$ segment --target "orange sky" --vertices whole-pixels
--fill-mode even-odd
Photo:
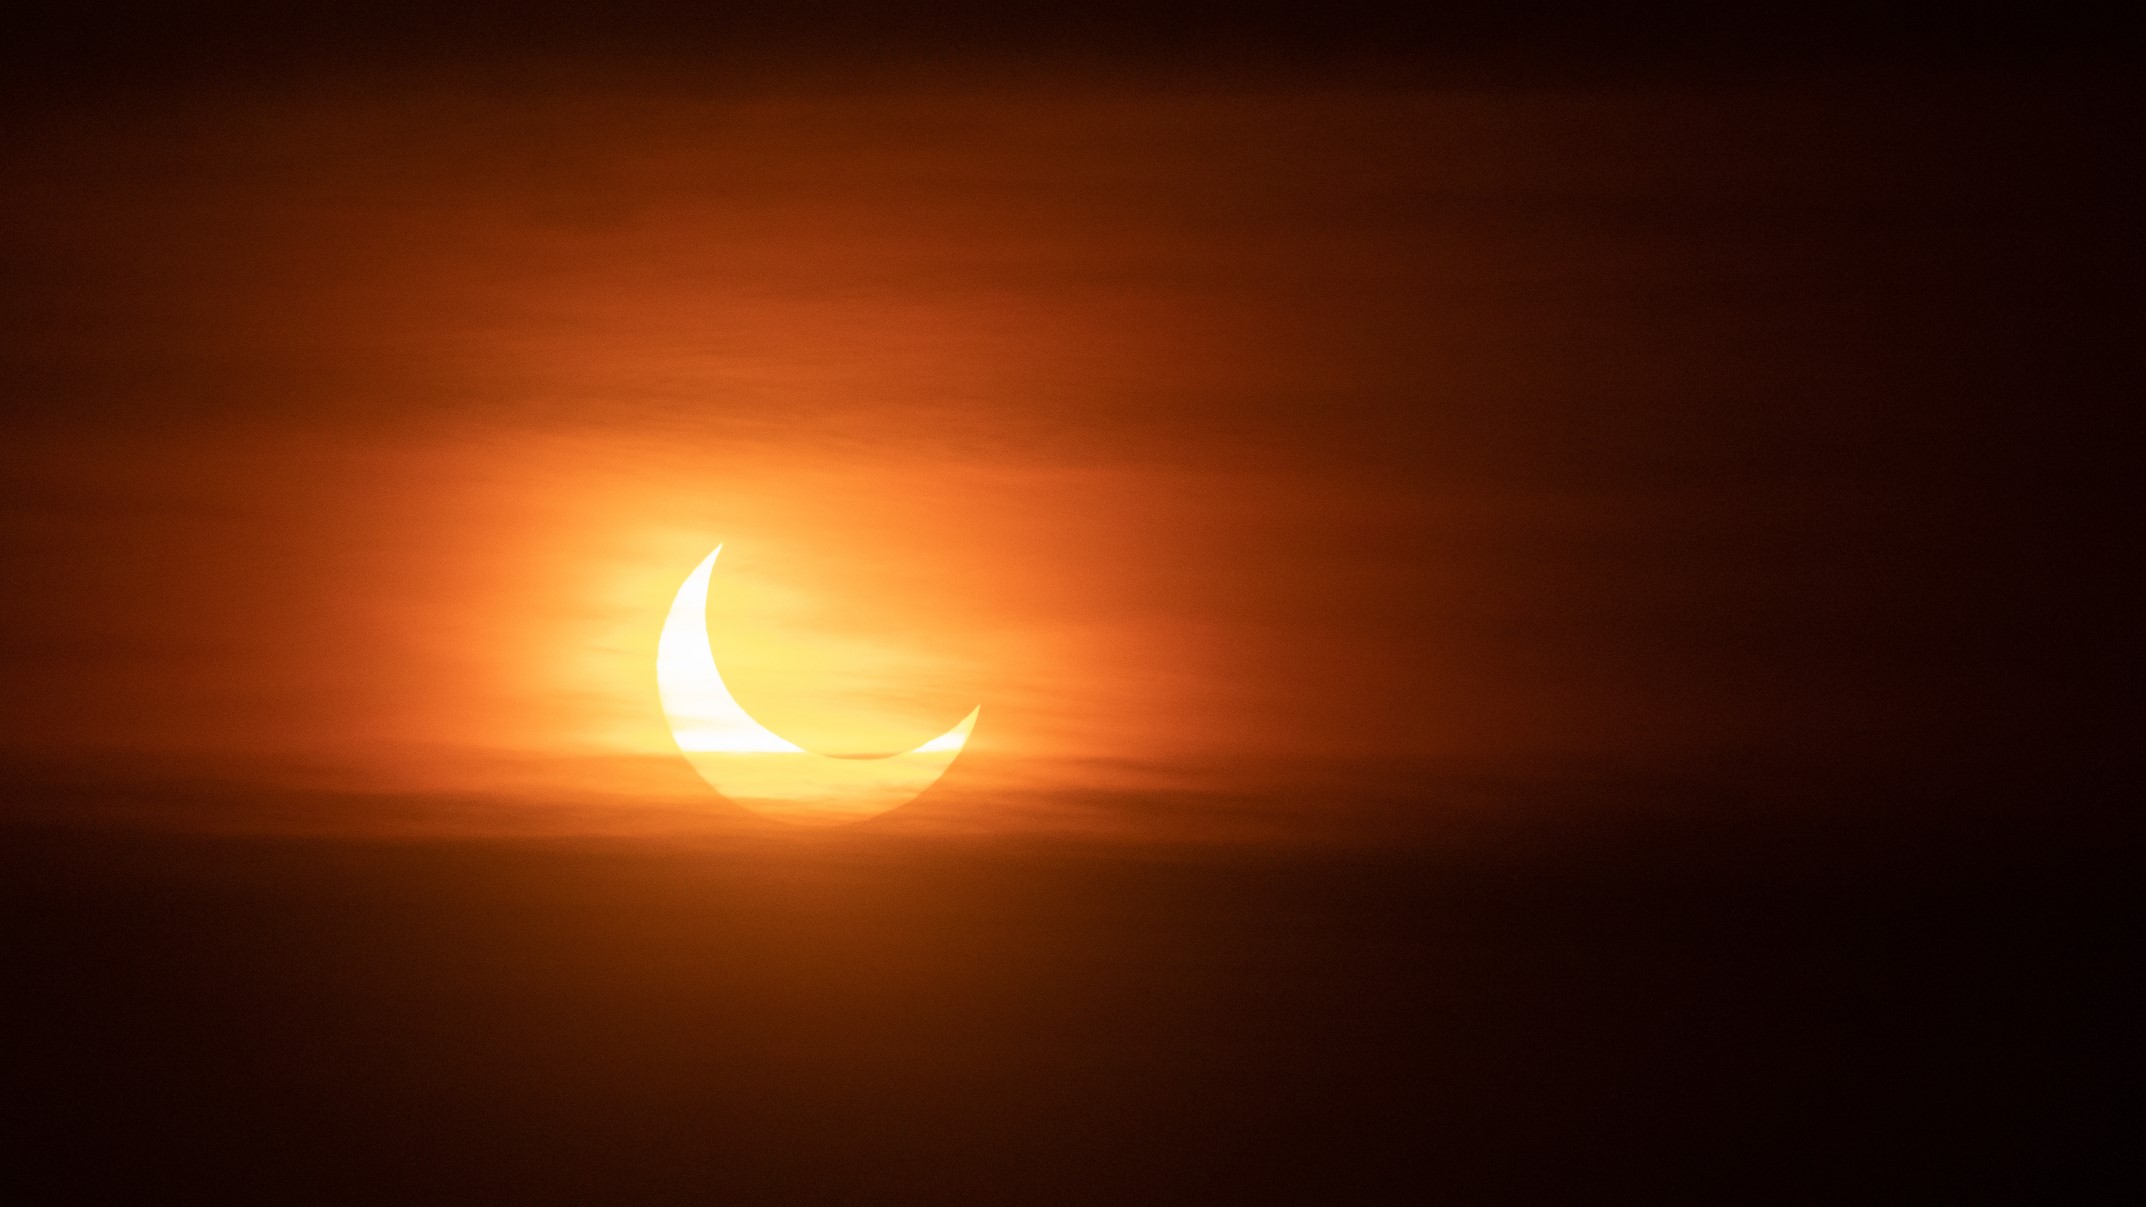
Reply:
[[[1874,206],[1940,206],[1973,157],[1920,144],[1911,120],[1869,129],[1849,92],[1159,88],[1069,76],[1046,82],[719,90],[595,77],[479,86],[376,79],[31,121],[1,217],[18,275],[7,352],[19,420],[3,523],[9,569],[51,588],[11,600],[12,657],[35,688],[0,707],[11,758],[195,759],[231,776],[393,787],[666,796],[695,788],[665,747],[649,663],[669,592],[718,540],[735,593],[717,598],[716,646],[748,708],[807,746],[904,748],[984,704],[974,749],[933,799],[988,815],[986,783],[1062,790],[1164,780],[1224,785],[1310,759],[1550,766],[1886,743],[1947,685],[1886,671],[1883,656],[1921,668],[1913,593],[1870,567],[1918,563],[1917,527],[1953,486],[1920,410],[1878,405],[1946,323],[1887,319],[1860,259],[1886,246],[1880,219],[1836,213],[1844,179]],[[1964,362],[1917,384],[1933,399],[1983,373]]]

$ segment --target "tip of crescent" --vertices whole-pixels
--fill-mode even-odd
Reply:
[[[980,705],[973,709],[963,720],[950,730],[916,748],[917,753],[931,752],[940,753],[961,751],[973,729],[981,710]]]

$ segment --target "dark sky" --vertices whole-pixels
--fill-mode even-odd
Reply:
[[[2115,953],[2128,643],[2115,627],[2127,524],[2135,243],[2125,71],[2106,32],[2068,14],[1698,6],[1319,7],[409,6],[47,8],[10,31],[0,94],[0,764],[16,1041],[40,1115],[39,1201],[668,1202],[1898,1202],[1911,1184],[2051,1203],[2112,1133],[2092,1103]],[[737,586],[711,612],[716,650],[741,702],[817,749],[905,749],[983,704],[975,744],[924,799],[834,837],[791,834],[709,796],[671,749],[653,691],[654,637],[678,578],[720,540]]]

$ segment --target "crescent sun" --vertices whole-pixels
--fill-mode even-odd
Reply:
[[[907,752],[879,758],[831,757],[810,752],[764,727],[740,706],[724,683],[714,658],[705,618],[711,573],[723,546],[718,545],[683,582],[674,599],[658,643],[657,676],[660,697],[675,743],[699,775],[721,796],[764,815],[791,822],[836,823],[861,820],[906,804],[934,784],[963,749],[980,712],[980,705],[949,731]]]

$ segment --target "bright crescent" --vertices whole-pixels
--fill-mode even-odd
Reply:
[[[657,675],[661,702],[677,745],[700,776],[723,797],[765,815],[791,822],[836,823],[863,820],[907,803],[932,785],[961,752],[980,712],[980,706],[949,731],[907,752],[881,758],[839,758],[810,753],[758,723],[735,701],[719,673],[709,639],[706,618],[708,586],[720,545],[697,566],[677,592],[658,642]]]

